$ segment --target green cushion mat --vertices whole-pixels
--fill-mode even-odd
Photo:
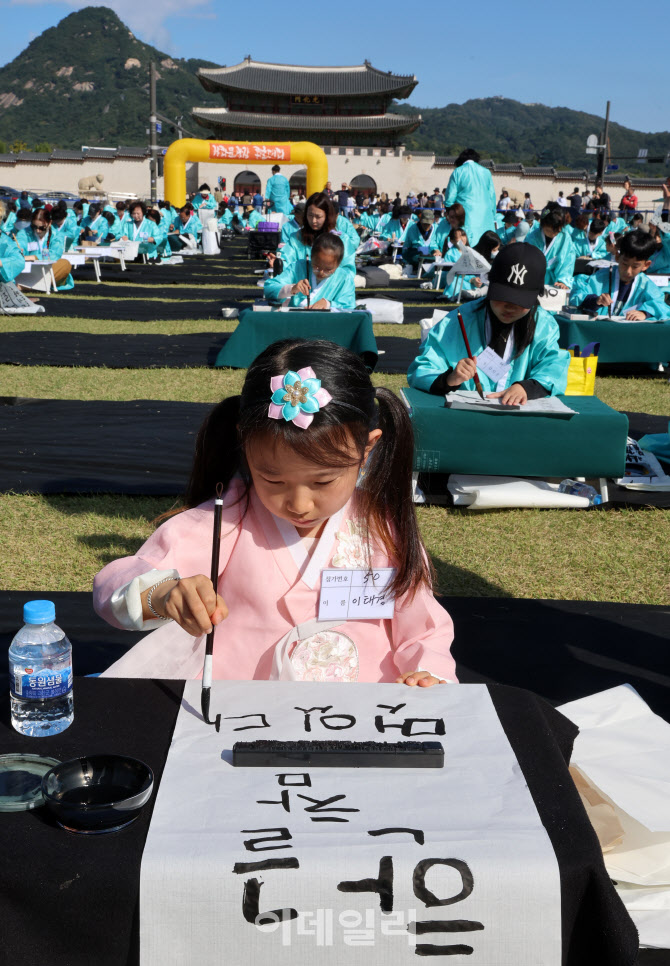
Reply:
[[[648,323],[625,323],[591,320],[569,320],[559,316],[557,320],[560,332],[559,345],[567,349],[570,345],[577,344],[583,349],[590,342],[600,342],[599,361],[603,363],[639,362],[657,363],[670,361],[670,322]]]
[[[491,414],[451,410],[445,406],[445,398],[406,387],[403,392],[410,409],[415,435],[415,470],[427,472],[457,473],[547,478],[554,477],[619,477],[624,471],[628,418],[592,396],[558,397],[578,414],[568,418],[535,415]]]
[[[262,312],[246,309],[240,313],[238,325],[219,353],[215,362],[215,367],[247,368],[266,347],[279,340],[289,338],[314,339],[324,339],[349,348],[355,353],[362,356],[369,367],[373,369],[377,361],[378,353],[372,325],[372,318],[370,312],[358,311],[347,313],[312,311],[280,311]]]

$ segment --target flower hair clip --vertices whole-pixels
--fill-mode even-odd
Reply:
[[[317,379],[312,367],[304,367],[296,372],[291,370],[284,375],[273,376],[270,381],[272,395],[268,413],[269,418],[290,421],[300,428],[306,429],[312,422],[315,414],[332,400],[330,393],[321,387],[321,381]]]

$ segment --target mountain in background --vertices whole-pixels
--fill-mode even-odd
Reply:
[[[37,145],[80,150],[82,145],[115,147],[120,145],[137,146],[148,144],[149,106],[149,63],[155,61],[158,69],[157,98],[159,112],[171,118],[183,115],[183,125],[194,130],[188,113],[194,105],[221,107],[221,98],[205,92],[195,75],[200,66],[218,66],[207,61],[175,59],[138,40],[110,8],[87,7],[64,18],[58,25],[43,32],[13,61],[0,69],[0,138],[9,150],[16,141],[33,150]],[[175,137],[164,123],[161,144],[168,145]]]
[[[82,145],[115,147],[148,145],[149,65],[152,60],[158,67],[157,102],[159,112],[173,119],[182,116],[187,129],[199,131],[189,115],[193,106],[223,106],[220,96],[207,93],[196,78],[198,67],[219,65],[196,59],[175,59],[138,40],[109,7],[88,7],[70,15],[32,41],[20,55],[0,70],[0,152],[55,148],[80,149]],[[433,109],[422,109],[406,104],[394,104],[392,111],[404,114],[422,113],[423,124],[407,141],[407,149],[433,151],[438,155],[456,155],[465,146],[475,146],[483,156],[499,161],[593,169],[596,158],[584,154],[587,136],[602,131],[603,119],[582,112],[494,97]],[[635,165],[638,148],[647,148],[650,156],[665,156],[670,150],[670,133],[646,134],[610,124],[610,150],[621,171],[650,177],[669,173],[663,164]],[[166,123],[157,141],[166,147],[176,136]]]
[[[596,157],[585,154],[586,138],[592,134],[600,135],[604,125],[604,118],[563,107],[552,108],[539,104],[525,104],[501,97],[468,100],[462,104],[450,104],[443,108],[425,109],[403,104],[393,104],[393,113],[422,115],[423,124],[407,140],[407,149],[434,151],[438,155],[457,155],[465,147],[475,147],[484,158],[491,158],[499,162],[517,162],[527,165],[552,165],[558,167],[590,170],[595,168]],[[639,148],[647,148],[650,157],[667,155],[670,150],[670,132],[650,134],[632,130],[615,123],[609,123],[609,137],[611,161],[619,164],[619,171],[646,177],[663,176],[669,172],[664,163],[639,165],[635,162]]]

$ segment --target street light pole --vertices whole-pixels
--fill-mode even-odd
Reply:
[[[604,134],[601,141],[601,146],[598,159],[598,169],[597,180],[604,184],[604,177],[606,169],[606,162],[608,147],[608,136],[610,107],[610,101],[607,102]]]
[[[150,196],[152,205],[157,202],[157,170],[158,166],[157,157],[158,148],[157,143],[157,121],[156,88],[157,74],[155,62],[151,62],[150,65],[150,170]]]

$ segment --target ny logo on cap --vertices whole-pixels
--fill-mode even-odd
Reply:
[[[527,273],[527,267],[521,265],[518,263],[511,267],[510,275],[508,277],[507,281],[519,285],[523,285],[526,273]]]

